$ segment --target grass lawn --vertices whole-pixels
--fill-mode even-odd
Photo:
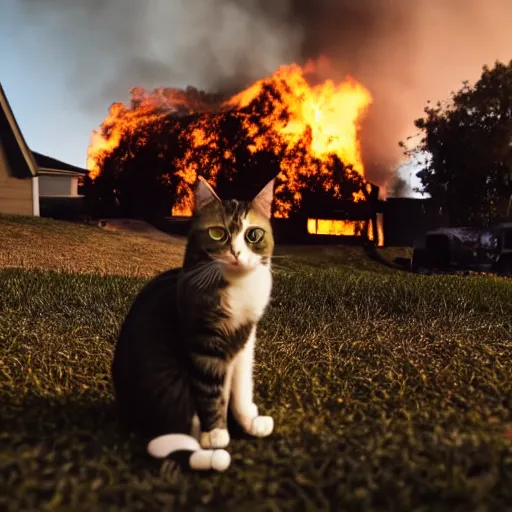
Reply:
[[[512,280],[487,277],[431,277],[411,275],[372,262],[358,248],[278,248],[273,299],[260,329],[256,389],[260,409],[274,417],[277,429],[269,439],[232,441],[232,465],[225,474],[180,474],[169,460],[161,463],[146,456],[143,447],[121,433],[112,405],[109,371],[115,334],[134,296],[150,275],[176,263],[182,251],[173,244],[61,223],[2,217],[0,221],[0,386],[0,510],[112,511],[117,510],[216,510],[315,511],[320,510],[493,511],[512,510]]]

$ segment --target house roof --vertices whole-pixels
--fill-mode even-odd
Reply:
[[[29,178],[37,175],[37,165],[33,156],[27,145],[25,140],[18,125],[1,84],[0,85],[0,139],[10,168],[15,176],[19,178]]]
[[[82,176],[88,173],[87,169],[80,168],[34,151],[31,151],[24,138],[10,106],[1,84],[0,85],[0,139],[5,152],[9,166],[16,178],[30,178],[39,175],[61,175]]]
[[[54,158],[50,157],[34,151],[32,151],[36,162],[39,169],[38,174],[73,174],[86,175],[89,171],[83,168],[71,165]]]

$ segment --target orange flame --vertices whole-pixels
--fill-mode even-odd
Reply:
[[[359,236],[365,234],[371,242],[375,240],[372,219],[367,222],[363,220],[319,219],[307,218],[307,231],[309,234],[335,236]],[[376,214],[377,234],[377,238],[376,242],[378,246],[384,246],[384,236],[383,217],[381,213]]]
[[[186,150],[173,163],[177,177],[177,201],[172,210],[173,215],[191,215],[193,203],[192,185],[196,182],[197,176],[207,170],[209,180],[214,186],[221,169],[237,168],[235,149],[224,147],[219,126],[222,112],[235,112],[242,125],[250,154],[268,150],[279,157],[279,171],[275,193],[274,217],[288,218],[294,207],[300,204],[302,197],[301,191],[308,186],[307,179],[315,175],[323,189],[336,197],[340,195],[340,185],[333,175],[332,165],[334,156],[364,178],[364,169],[358,135],[360,122],[372,100],[370,93],[365,87],[351,78],[338,84],[330,79],[313,86],[308,78],[314,78],[318,67],[316,63],[309,63],[303,68],[295,64],[280,67],[271,77],[263,79],[226,101],[215,103],[194,90],[157,89],[151,93],[136,87],[132,92],[132,102],[130,106],[119,103],[112,104],[109,114],[99,129],[94,131],[88,151],[87,165],[93,180],[100,175],[105,159],[116,151],[122,139],[149,126],[164,122],[172,113],[178,118],[183,115],[197,113],[204,114],[193,119],[179,136]],[[266,96],[262,115],[255,116],[250,104],[261,98],[270,87],[274,93]],[[364,192],[358,191],[353,194],[355,201],[364,198]],[[143,137],[138,143],[143,144],[147,142]],[[121,160],[129,155],[118,155]]]
[[[357,236],[363,234],[366,227],[366,222],[362,220],[343,220],[321,219],[315,219],[311,218],[307,220],[307,229],[309,234],[339,236]]]
[[[247,107],[261,92],[262,86],[270,80],[274,84],[278,84],[281,102],[275,104],[272,113],[264,119],[264,124],[271,126],[290,149],[299,144],[309,129],[311,133],[310,151],[312,156],[321,159],[328,159],[331,154],[337,154],[342,161],[351,163],[358,172],[364,173],[358,138],[358,121],[363,111],[371,103],[371,97],[368,91],[360,84],[351,79],[337,85],[330,79],[319,85],[311,86],[307,82],[304,70],[295,64],[290,66],[282,67],[269,79],[262,80],[230,99],[226,104],[236,108]],[[255,149],[263,149],[264,145],[273,141],[255,139]],[[283,110],[289,115],[289,120],[281,121]]]

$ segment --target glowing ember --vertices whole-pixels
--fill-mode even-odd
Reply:
[[[172,214],[186,216],[192,213],[192,187],[199,173],[215,185],[221,173],[229,176],[235,173],[249,161],[256,160],[263,155],[272,155],[277,164],[274,217],[287,218],[301,204],[303,190],[310,188],[312,183],[334,198],[364,199],[364,170],[358,136],[359,124],[372,99],[369,90],[351,78],[339,84],[328,80],[314,86],[315,65],[311,62],[304,68],[294,64],[279,68],[273,76],[259,81],[225,102],[194,90],[156,89],[152,93],[140,88],[133,89],[131,106],[118,103],[112,105],[107,118],[93,134],[88,152],[88,164],[91,180],[101,175],[109,159],[125,162],[136,159],[136,153],[154,142],[154,133],[176,148],[171,161],[165,161],[169,148],[163,145],[158,153],[168,170],[160,174],[161,180],[173,185],[176,194]],[[357,186],[348,187],[340,178],[340,168]]]

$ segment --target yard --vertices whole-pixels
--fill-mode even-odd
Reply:
[[[109,370],[115,334],[134,295],[152,274],[179,264],[184,243],[37,219],[0,217],[0,510],[173,510],[316,511],[326,510],[483,511],[511,510],[512,494],[512,281],[493,277],[429,277],[408,274],[373,262],[359,248],[278,248],[273,299],[259,332],[257,395],[261,410],[275,417],[276,431],[269,439],[232,441],[231,447],[232,467],[223,474],[180,474],[171,462],[148,459],[143,448],[121,433],[112,405]]]

